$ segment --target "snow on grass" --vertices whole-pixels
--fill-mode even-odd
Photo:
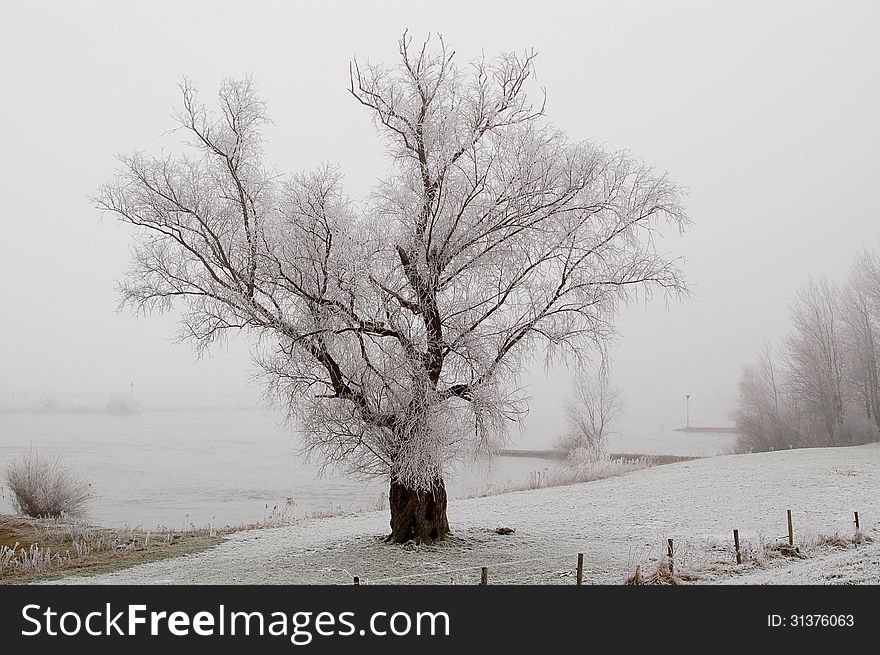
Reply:
[[[818,552],[804,560],[764,569],[758,569],[730,578],[725,578],[717,582],[728,584],[868,584],[876,585],[880,583],[880,543],[876,539],[872,543],[864,544],[856,548],[850,547],[843,549],[835,547]]]
[[[809,449],[701,459],[640,470],[626,475],[586,483],[450,502],[449,519],[454,535],[438,546],[398,546],[381,542],[389,527],[386,511],[301,521],[288,526],[236,533],[213,549],[192,556],[146,564],[115,573],[65,581],[83,583],[349,583],[356,574],[364,584],[476,584],[481,566],[489,566],[489,583],[572,584],[577,552],[585,554],[585,583],[621,584],[640,565],[646,573],[665,559],[667,537],[675,540],[675,572],[683,581],[760,582],[835,582],[849,579],[831,577],[840,562],[866,572],[877,562],[880,520],[880,443],[850,448]],[[847,550],[818,545],[819,535],[852,535],[852,510],[859,510],[863,533],[874,536],[874,543]],[[809,558],[795,561],[773,554],[773,546],[787,534],[786,511],[792,508],[796,545],[801,545]],[[738,528],[746,563],[734,564],[732,529]],[[499,535],[494,531],[499,525],[516,529],[513,534]]]
[[[464,495],[465,498],[475,498],[550,487],[563,486],[593,481],[626,474],[655,465],[651,457],[646,455],[629,457],[603,455],[595,459],[590,459],[574,464],[563,464],[542,470],[533,471],[523,483],[500,482],[487,485],[483,488]]]

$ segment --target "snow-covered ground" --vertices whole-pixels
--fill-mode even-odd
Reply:
[[[676,572],[698,574],[704,581],[753,583],[876,582],[880,555],[880,443],[855,448],[817,449],[709,458],[642,470],[628,475],[582,484],[451,502],[448,516],[455,535],[436,547],[397,546],[381,542],[388,529],[387,512],[300,521],[289,526],[233,534],[215,548],[199,554],[142,565],[119,572],[87,578],[66,578],[65,583],[351,583],[351,576],[359,576],[363,583],[477,583],[481,566],[488,566],[490,583],[572,584],[577,552],[585,553],[585,583],[621,583],[640,563],[644,572],[665,555],[667,538],[674,538]],[[796,542],[810,544],[821,534],[852,535],[852,511],[859,510],[863,532],[876,538],[872,544],[846,550],[807,547],[807,560],[770,559],[764,566],[733,564],[732,529],[738,528],[744,552],[757,552],[787,534],[786,509],[792,508]],[[500,525],[515,528],[515,534],[499,535],[493,530]]]
[[[733,578],[725,577],[718,582],[727,584],[880,584],[880,546],[875,533],[874,542],[857,548],[838,549],[832,548],[820,553],[813,553],[811,557],[803,560],[795,560],[790,563],[764,568],[758,568]]]

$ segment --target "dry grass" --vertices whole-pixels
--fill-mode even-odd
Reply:
[[[27,516],[41,518],[55,518],[80,516],[84,514],[87,503],[92,495],[90,485],[70,471],[63,462],[59,454],[44,454],[32,448],[20,459],[12,462],[8,465],[5,476],[6,483],[12,493],[12,498],[16,511]]]
[[[820,535],[818,542],[819,545],[827,547],[846,548],[851,545],[852,541],[849,539],[841,537],[837,534],[832,535]]]
[[[326,507],[313,510],[305,514],[305,518],[310,519],[332,518],[356,513],[359,511],[365,511],[367,510],[347,509],[339,505],[334,505],[331,503]]]
[[[679,583],[692,582],[702,583],[707,580],[732,577],[757,569],[762,569],[779,565],[786,560],[802,560],[817,556],[830,549],[850,549],[873,543],[875,538],[861,531],[856,531],[851,535],[817,535],[801,537],[795,545],[789,545],[785,536],[768,540],[759,534],[752,540],[741,538],[741,563],[737,564],[732,543],[710,539],[702,544],[690,543],[691,550],[688,558],[688,542],[682,542],[683,555],[675,555],[675,577]],[[639,569],[638,575],[630,576],[624,584],[651,584]],[[642,562],[642,567],[657,560],[651,558]]]
[[[625,474],[653,466],[655,461],[648,455],[627,459],[604,455],[594,460],[554,467],[532,472],[526,481],[520,483],[504,482],[491,484],[462,496],[464,498],[476,498],[528,490],[569,485],[587,482]]]
[[[40,580],[49,580],[69,574],[87,575],[107,572],[150,561],[201,551],[215,545],[227,531],[210,528],[179,531],[166,529],[147,531],[136,528],[103,528],[69,521],[0,515],[0,583],[24,583]]]
[[[787,543],[777,543],[766,547],[765,552],[766,556],[771,557],[775,555],[784,557],[800,559],[806,559],[807,555],[802,552],[800,547],[791,545]]]
[[[851,548],[874,542],[872,537],[863,533],[862,531],[856,530],[851,536],[841,536],[836,533],[832,535],[819,535],[817,543],[821,547],[844,548]]]
[[[641,571],[641,565],[637,565],[633,575],[625,580],[624,585],[670,585],[674,586],[680,584],[679,581],[670,569],[668,563],[664,560],[660,560],[657,564],[655,570],[647,575],[643,575]]]

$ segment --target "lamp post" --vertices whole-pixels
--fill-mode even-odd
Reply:
[[[689,400],[691,396],[690,394],[685,394],[686,400],[686,428],[688,429],[690,428],[689,419]]]

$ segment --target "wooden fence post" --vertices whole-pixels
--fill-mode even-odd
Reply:
[[[581,586],[583,582],[583,553],[578,553],[577,562],[577,572],[576,585]]]
[[[858,511],[854,511],[854,519],[855,529],[858,531],[860,528],[859,515]]]
[[[488,583],[488,567],[484,566],[482,567],[481,568],[481,572],[480,585],[487,585]]]
[[[670,574],[674,574],[674,563],[673,558],[674,552],[673,539],[668,537],[667,542],[667,552],[668,556],[669,570]]]
[[[740,549],[740,543],[739,538],[738,529],[734,529],[733,532],[734,540],[736,555],[736,560],[737,564],[742,564]]]
[[[790,508],[787,511],[788,535],[788,542],[790,546],[793,546],[793,534],[792,513]]]

